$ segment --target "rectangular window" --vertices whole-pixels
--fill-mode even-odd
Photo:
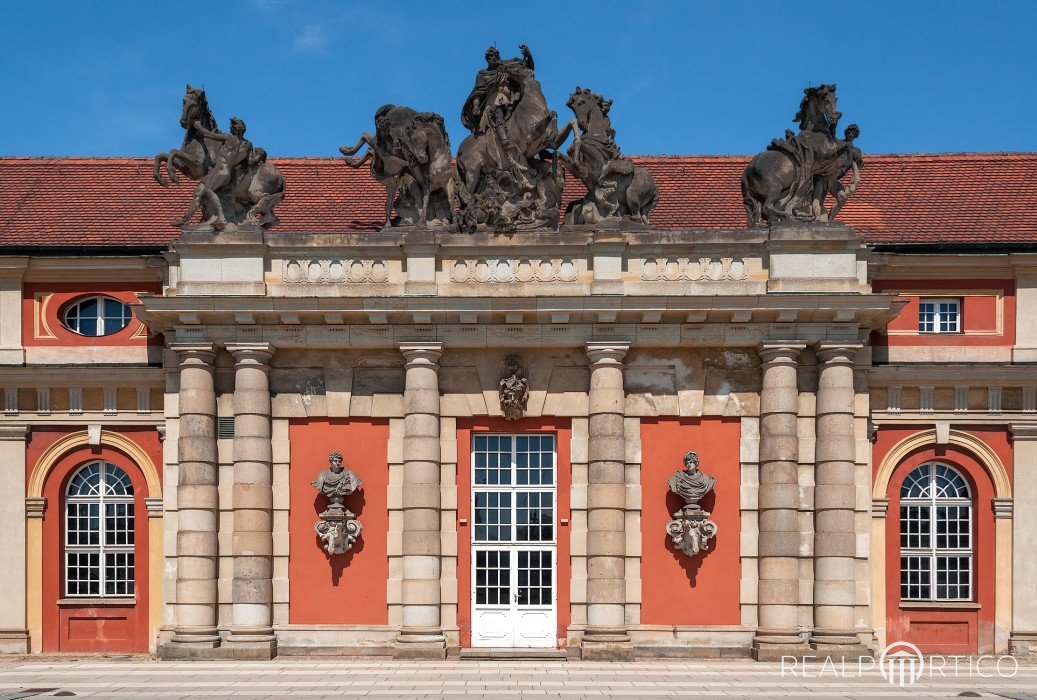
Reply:
[[[919,333],[961,333],[961,301],[957,299],[944,299],[921,299],[919,306]]]

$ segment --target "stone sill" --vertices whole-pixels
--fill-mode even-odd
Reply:
[[[59,599],[57,603],[59,607],[132,607],[136,605],[136,599],[134,595],[127,597],[96,598],[90,597],[71,597]]]
[[[977,611],[981,609],[981,605],[972,601],[952,602],[901,601],[899,605],[901,610],[928,610],[932,611],[949,610],[960,610]]]

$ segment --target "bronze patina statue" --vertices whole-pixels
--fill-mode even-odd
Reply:
[[[371,161],[371,174],[386,188],[385,227],[397,226],[446,227],[454,224],[454,209],[457,204],[456,183],[449,139],[441,115],[428,112],[417,112],[407,107],[384,104],[375,114],[375,134],[363,133],[355,145],[339,149],[346,158],[346,164],[355,168],[362,166],[367,160]],[[352,157],[365,146],[369,148],[361,158]],[[390,214],[395,207],[397,215],[394,220]]]
[[[781,221],[831,221],[859,184],[859,169],[862,163],[861,152],[852,145],[860,130],[855,124],[846,128],[843,140],[836,137],[836,127],[842,115],[836,109],[836,86],[826,84],[805,89],[799,110],[794,119],[801,126],[798,135],[787,129],[785,139],[775,139],[764,152],[754,157],[744,171],[741,183],[748,227],[759,227],[764,219],[771,224]],[[830,212],[825,209],[825,197],[831,193],[837,201]],[[852,169],[852,183],[844,187],[838,180]]]
[[[246,129],[244,122],[236,117],[231,120],[230,133],[220,132],[209,109],[204,91],[187,85],[180,122],[186,132],[180,148],[157,154],[154,159],[153,176],[160,185],[168,186],[160,171],[163,164],[170,181],[179,183],[178,173],[198,182],[190,205],[185,215],[171,224],[178,227],[186,226],[196,211],[202,210],[202,225],[222,230],[228,223],[269,227],[278,223],[272,209],[283,200],[285,191],[284,179],[276,167],[267,161],[265,150],[253,146],[244,136]]]
[[[658,202],[658,191],[650,174],[646,168],[635,166],[630,158],[621,155],[608,114],[612,103],[593,91],[577,87],[566,104],[575,113],[578,137],[565,156],[559,156],[559,161],[585,185],[587,193],[582,199],[569,203],[564,219],[567,225],[598,224],[610,221],[630,222],[642,226],[649,224],[649,215]],[[562,132],[559,142],[563,141],[573,127],[571,123]]]
[[[557,227],[561,193],[564,177],[549,154],[562,143],[557,127],[557,114],[549,109],[533,70],[533,59],[528,47],[521,45],[522,58],[503,60],[495,47],[486,51],[486,68],[479,71],[474,85],[462,108],[461,121],[472,133],[460,145],[457,156],[457,169],[460,181],[461,228],[467,231],[495,230],[510,231]]]

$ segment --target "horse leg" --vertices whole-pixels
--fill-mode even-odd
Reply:
[[[168,154],[168,158],[165,164],[167,174],[171,182],[175,184],[179,184],[179,176],[177,172],[178,164],[178,160],[182,157],[182,153],[176,149],[171,149]]]
[[[391,228],[391,214],[397,190],[397,182],[396,178],[392,178],[385,182],[386,193],[385,214],[385,219],[383,228]]]
[[[426,175],[422,181],[422,200],[421,208],[419,212],[419,226],[427,226],[427,213],[430,199],[431,189],[431,184],[427,172]]]
[[[243,223],[255,225],[262,225],[269,222],[268,218],[273,216],[272,209],[284,199],[284,191],[262,195],[248,212]]]
[[[186,212],[181,219],[173,221],[171,225],[178,227],[182,227],[187,225],[191,218],[201,205],[203,193],[205,188],[204,184],[200,183],[196,186],[195,191],[189,206]]]
[[[168,153],[159,153],[155,155],[153,163],[153,176],[156,181],[165,188],[168,184],[162,176],[160,171],[162,164],[169,159]]]

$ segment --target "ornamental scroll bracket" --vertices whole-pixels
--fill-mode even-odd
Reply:
[[[715,478],[706,474],[698,469],[699,459],[696,452],[690,450],[684,458],[685,469],[676,473],[669,479],[668,484],[670,490],[684,499],[686,505],[673,515],[674,519],[667,523],[666,529],[675,547],[690,556],[709,550],[709,542],[716,536],[718,529],[717,523],[709,519],[710,514],[699,505],[699,501],[712,491],[715,484]]]
[[[320,540],[324,542],[324,549],[329,555],[343,554],[351,548],[359,536],[362,528],[354,513],[350,512],[343,504],[344,497],[350,495],[362,486],[362,482],[354,471],[342,467],[342,455],[338,452],[332,452],[328,458],[330,466],[321,471],[316,480],[310,483],[330,500],[329,506],[319,514],[319,519],[314,528]]]

